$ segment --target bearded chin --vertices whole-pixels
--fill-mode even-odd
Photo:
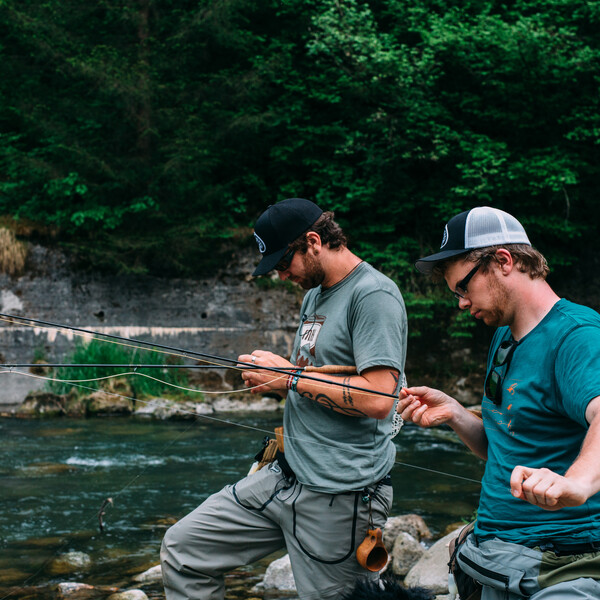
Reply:
[[[504,312],[500,309],[495,309],[487,312],[489,313],[484,316],[483,320],[486,325],[492,327],[499,327],[504,325]]]
[[[322,284],[325,278],[325,271],[319,262],[311,255],[306,254],[303,256],[304,262],[305,276],[303,280],[299,282],[301,287],[306,290],[315,288]]]
[[[483,319],[486,325],[493,327],[498,327],[507,325],[506,308],[508,305],[509,296],[506,289],[496,279],[491,278],[488,288],[494,300],[494,307],[486,311],[486,314]]]

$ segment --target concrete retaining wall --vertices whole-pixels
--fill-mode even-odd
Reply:
[[[57,251],[35,246],[30,248],[26,273],[18,278],[0,274],[0,312],[33,318],[225,357],[236,358],[239,354],[259,347],[289,356],[300,307],[301,295],[284,286],[275,286],[265,291],[249,277],[257,258],[256,252],[249,250],[246,256],[235,255],[231,268],[206,279],[165,279],[157,277],[100,275],[73,270],[67,258]],[[68,330],[8,323],[0,319],[0,357],[2,363],[32,363],[35,356],[42,356],[48,362],[62,362],[79,336]],[[20,402],[27,390],[41,387],[38,381],[13,375],[0,376],[0,404]]]

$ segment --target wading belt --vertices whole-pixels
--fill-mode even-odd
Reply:
[[[600,542],[595,542],[572,544],[563,544],[551,542],[547,542],[539,545],[540,551],[544,552],[549,551],[553,552],[558,556],[567,556],[579,554],[584,554],[594,552],[598,552],[600,549]]]
[[[288,478],[295,476],[285,457],[284,450],[284,446],[283,427],[277,427],[275,430],[275,439],[271,439],[267,436],[263,441],[263,447],[259,453],[255,456],[255,461],[257,461],[257,465],[253,472],[261,469],[276,460],[285,476]]]

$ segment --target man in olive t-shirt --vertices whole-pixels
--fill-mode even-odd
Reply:
[[[302,600],[339,598],[352,589],[358,577],[378,577],[358,564],[354,553],[366,534],[371,518],[373,526],[383,528],[391,507],[392,491],[389,474],[396,456],[391,434],[397,394],[403,377],[407,329],[405,308],[398,286],[347,249],[346,238],[332,216],[308,200],[292,198],[269,207],[257,221],[254,234],[263,257],[253,275],[263,275],[276,268],[281,279],[293,281],[307,291],[290,361],[263,349],[239,356],[240,362],[257,366],[242,373],[246,385],[255,393],[275,392],[287,397],[284,415],[285,461],[279,460],[212,496],[167,532],[161,554],[167,600],[194,598],[221,600],[224,596],[223,573],[285,547],[289,553],[298,595]],[[291,368],[295,366],[341,365],[355,367],[357,373],[340,376],[311,373],[311,379],[277,374],[259,367]]]

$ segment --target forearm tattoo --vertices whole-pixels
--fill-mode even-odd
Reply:
[[[317,394],[315,398],[310,392],[304,392],[300,394],[303,397],[313,401],[329,409],[348,416],[359,417],[367,416],[367,414],[355,408],[347,408],[338,404],[332,399],[325,394],[321,393]]]
[[[342,388],[343,398],[344,404],[348,405],[353,406],[353,400],[349,388],[344,386],[351,384],[350,383],[351,377],[346,377],[343,381],[344,387]]]

